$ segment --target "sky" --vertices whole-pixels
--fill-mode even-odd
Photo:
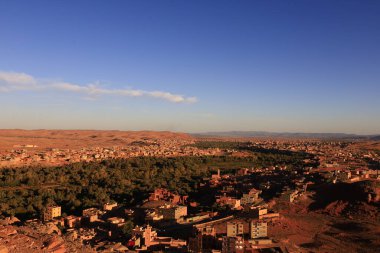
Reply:
[[[340,132],[362,134],[380,134],[380,1],[322,0],[267,1],[193,0],[142,0],[78,1],[38,0],[32,1],[0,0],[0,128],[45,129],[107,129],[130,130],[165,130],[181,132],[236,131],[315,132]]]

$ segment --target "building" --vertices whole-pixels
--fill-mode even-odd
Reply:
[[[111,226],[116,227],[120,227],[124,225],[125,223],[125,219],[118,217],[111,217],[107,219],[107,221]]]
[[[158,212],[155,210],[151,211],[147,211],[146,213],[145,220],[148,221],[153,222],[163,220],[163,214],[159,212]]]
[[[292,203],[294,201],[298,194],[298,191],[296,190],[289,190],[285,192],[281,196],[283,200],[287,202],[291,202]]]
[[[136,226],[132,231],[132,237],[139,238],[141,238],[141,244],[146,246],[147,247],[148,247],[154,244],[153,241],[155,240],[153,239],[157,237],[157,232],[153,230],[151,226],[147,225],[146,227],[142,227]]]
[[[259,200],[259,195],[261,192],[261,191],[254,188],[252,188],[247,194],[243,194],[242,198],[241,199],[241,205],[251,205],[257,203]]]
[[[224,195],[222,196],[220,196],[216,197],[216,203],[220,205],[221,206],[228,206],[232,209],[237,209],[241,208],[241,201],[242,200],[238,199]]]
[[[86,221],[91,222],[97,221],[98,219],[99,210],[96,208],[87,208],[89,209],[84,209],[82,212],[82,216],[85,217]]]
[[[220,248],[219,241],[217,240],[215,227],[211,225],[206,225],[208,226],[204,226],[196,228],[196,233],[194,237],[189,238],[189,246],[188,248],[189,252],[200,253],[204,252],[208,252],[213,249],[216,248]]]
[[[159,207],[159,212],[163,215],[163,219],[166,220],[173,220],[178,221],[183,217],[187,215],[187,206],[165,206],[160,208]]]
[[[203,227],[202,227],[198,229],[199,233],[203,235],[217,236],[216,235],[216,231],[214,226],[208,225]]]
[[[251,209],[251,211],[253,215],[255,218],[259,218],[259,219],[264,215],[268,213],[268,212],[267,208],[260,207],[256,207],[256,208]]]
[[[347,170],[345,171],[343,171],[338,174],[338,179],[342,181],[348,181],[351,177],[351,171]]]
[[[93,229],[88,229],[80,228],[79,230],[78,237],[82,242],[84,241],[88,241],[93,239],[96,235],[96,233],[95,229],[91,228]]]
[[[236,174],[239,176],[244,176],[248,174],[249,170],[248,168],[243,168],[239,170],[238,170]]]
[[[251,221],[250,225],[250,229],[251,239],[254,239],[258,238],[267,237],[267,224],[268,223],[264,222]]]
[[[56,217],[60,217],[61,215],[61,207],[59,206],[50,206],[46,208],[43,214],[43,220],[46,221],[52,220],[52,219]]]
[[[140,239],[140,243],[141,249],[147,249],[152,246],[159,245],[167,246],[170,247],[181,248],[186,246],[187,242],[183,240],[178,239],[174,239],[170,237],[158,237],[157,235],[157,231],[153,230],[151,226],[147,225],[146,227],[142,227],[136,226],[132,231],[132,237],[134,241],[135,242]]]
[[[224,238],[223,236],[222,249],[222,253],[244,253],[244,241],[242,237],[231,237],[225,236]]]
[[[107,203],[103,205],[103,210],[106,211],[110,211],[117,207],[118,204],[115,202],[111,203]]]
[[[218,169],[217,172],[217,174],[212,174],[211,177],[212,180],[215,181],[219,180],[221,178],[220,173],[220,169]]]
[[[241,199],[241,205],[251,205],[255,203],[256,201],[255,197],[248,194],[243,194],[243,195]]]
[[[148,200],[149,201],[155,201],[162,200],[170,202],[175,205],[178,204],[184,204],[187,202],[188,196],[183,196],[176,194],[173,193],[166,189],[160,188],[158,188],[153,191],[155,192],[150,193]]]
[[[75,215],[70,215],[65,218],[65,223],[66,227],[71,228],[80,227],[81,221],[81,217],[73,216]]]
[[[235,237],[239,235],[243,235],[244,233],[244,224],[241,222],[228,222],[227,225],[227,236],[230,237]]]
[[[205,212],[201,213],[188,217],[185,218],[185,222],[197,222],[207,219],[216,215],[218,213],[216,212]]]

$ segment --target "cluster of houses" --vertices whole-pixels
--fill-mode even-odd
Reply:
[[[221,149],[217,148],[199,149],[191,145],[194,141],[175,139],[158,139],[141,141],[136,144],[123,146],[105,147],[88,147],[77,150],[52,148],[46,149],[42,149],[33,144],[27,144],[15,145],[13,150],[5,151],[0,153],[0,167],[37,164],[58,165],[76,162],[87,161],[95,161],[116,158],[126,158],[142,156],[158,156],[163,157],[186,156],[199,156],[228,154],[238,152],[235,150]],[[367,151],[356,148],[352,142],[330,141],[304,140],[295,140],[291,141],[279,140],[262,140],[258,141],[250,142],[249,146],[253,148],[289,151],[304,152],[315,155],[314,160],[308,162],[319,162],[322,167],[362,167],[367,165],[367,159],[380,162],[380,154],[373,151]]]
[[[214,219],[194,225],[193,236],[189,238],[189,244],[188,248],[189,252],[256,252],[255,249],[269,249],[277,247],[279,246],[268,237],[268,224],[280,218],[278,213],[268,213],[268,209],[262,206],[258,206],[256,207],[250,207],[249,213],[245,212],[244,215],[236,214]]]
[[[306,141],[290,142],[264,141],[251,144],[256,147],[297,151],[303,151],[315,154],[322,162],[319,168],[289,168],[280,165],[262,168],[245,168],[222,174],[219,169],[209,177],[203,179],[197,187],[197,193],[189,196],[176,193],[164,188],[155,188],[144,202],[129,209],[121,206],[114,202],[105,204],[100,208],[85,208],[80,216],[72,215],[62,217],[61,206],[48,206],[42,214],[41,220],[45,224],[53,224],[64,229],[66,236],[104,252],[147,252],[158,251],[203,253],[287,252],[280,243],[272,239],[270,227],[281,218],[279,213],[274,211],[267,201],[275,198],[277,202],[291,203],[296,202],[307,193],[308,189],[320,180],[327,184],[340,182],[351,183],[363,180],[380,180],[379,172],[368,168],[360,164],[365,153],[355,153],[341,142],[320,142]],[[180,146],[176,143],[175,148],[169,143],[150,143],[150,145],[138,145],[125,148],[97,148],[74,151],[51,150],[46,152],[29,155],[27,151],[13,151],[14,156],[22,161],[35,158],[70,162],[77,161],[88,161],[118,157],[148,156],[209,155],[221,151],[215,149],[201,150],[188,146]],[[376,155],[370,154],[370,159],[379,159]],[[9,159],[2,155],[2,161]]]
[[[219,169],[208,178],[204,178],[200,184],[198,190],[199,194],[194,196],[181,195],[164,188],[157,188],[149,194],[147,199],[140,205],[130,209],[123,208],[114,203],[106,203],[102,209],[92,208],[83,210],[82,216],[71,216],[61,217],[61,208],[57,206],[49,206],[42,215],[43,222],[51,222],[65,228],[68,235],[75,239],[88,244],[100,251],[105,250],[117,252],[139,252],[160,250],[176,252],[199,252],[228,253],[233,252],[244,253],[267,249],[276,252],[286,252],[279,243],[271,239],[269,232],[270,225],[282,218],[279,213],[273,211],[265,200],[269,193],[279,201],[286,203],[296,202],[308,191],[308,187],[313,185],[317,179],[324,178],[326,182],[333,183],[337,181],[348,182],[378,178],[376,172],[367,168],[350,169],[346,168],[301,168],[297,170],[291,170],[284,166],[274,166],[266,168],[245,168],[237,170],[233,173],[223,173]],[[128,235],[122,232],[129,221],[135,222]],[[208,206],[209,210],[204,210],[204,206]]]
[[[150,142],[146,141],[143,145],[131,145],[122,147],[116,146],[107,148],[103,147],[83,148],[78,150],[50,148],[45,150],[36,150],[37,146],[35,145],[17,145],[13,150],[2,152],[0,154],[0,167],[30,165],[36,164],[57,165],[79,162],[101,161],[102,160],[116,158],[126,158],[146,156],[168,157],[181,156],[196,156],[215,155],[220,153],[220,149],[199,149],[188,144],[193,143],[188,141],[168,140],[161,140],[159,141]]]
[[[65,217],[61,216],[61,206],[48,206],[44,211],[42,215],[42,221],[46,224],[51,223],[65,229],[67,238],[68,236],[73,240],[77,240],[84,244],[89,244],[98,251],[111,252],[126,252],[132,249],[138,251],[142,251],[156,247],[160,248],[164,247],[185,248],[187,244],[186,240],[176,239],[169,237],[158,236],[156,230],[148,224],[139,226],[132,223],[131,231],[126,235],[123,230],[127,223],[133,220],[134,212],[133,210],[120,207],[116,202],[104,204],[102,209],[94,208],[84,209],[81,216],[70,215]],[[174,212],[173,214],[169,211],[167,218],[171,219],[178,214]],[[36,220],[27,222],[40,222]]]
[[[83,209],[81,216],[70,215],[61,217],[61,206],[47,206],[42,215],[43,223],[52,223],[65,229],[66,235],[85,244],[89,244],[99,251],[105,250],[119,252],[132,252],[160,250],[166,250],[170,249],[175,252],[251,252],[247,249],[270,248],[278,247],[268,236],[268,224],[279,217],[279,213],[269,212],[259,195],[262,191],[252,188],[243,194],[239,202],[239,208],[235,208],[227,202],[220,201],[222,198],[216,197],[216,203],[220,205],[227,204],[231,210],[235,210],[240,213],[227,215],[212,211],[206,211],[194,214],[197,205],[190,201],[188,196],[182,196],[161,188],[156,188],[142,205],[133,210],[120,207],[115,202],[104,204],[102,209],[94,208]],[[215,179],[219,180],[219,185],[223,185],[224,180],[231,179],[222,175],[218,172],[217,176],[211,176],[208,187],[215,187]],[[137,221],[138,225],[134,226],[128,235],[123,234],[124,226],[131,220]],[[185,239],[179,235],[180,230],[188,231],[188,235]],[[159,234],[166,230],[173,229],[171,236]],[[188,213],[188,208],[193,208],[192,213]],[[230,191],[224,188],[225,195]],[[234,251],[240,247],[242,251]],[[244,217],[239,214],[243,213]]]
[[[317,173],[323,177],[326,182],[330,182],[334,183],[341,182],[349,183],[356,182],[363,180],[372,179],[376,179],[380,180],[380,172],[377,170],[370,169],[366,167],[357,168],[339,167],[328,167],[326,168],[320,168],[314,169],[313,168],[312,173]]]
[[[362,167],[367,165],[367,161],[368,159],[376,161],[380,161],[380,153],[373,151],[360,149],[355,146],[355,142],[333,141],[309,140],[264,140],[262,141],[251,142],[251,146],[256,148],[291,151],[304,152],[315,155],[314,159],[320,163],[322,167]]]
[[[178,250],[185,251],[187,244],[186,240],[171,238],[173,237],[158,236],[157,232],[149,224],[144,226],[137,226],[133,229],[132,233],[132,237],[130,241],[126,244],[131,248],[133,248],[139,251],[159,249],[166,248],[177,248]]]

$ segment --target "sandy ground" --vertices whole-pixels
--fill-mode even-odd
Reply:
[[[312,202],[308,197],[293,204],[282,204],[280,208],[281,219],[275,222],[268,227],[268,235],[286,247],[291,252],[371,252],[379,252],[380,246],[380,223],[379,219],[374,219],[370,217],[362,217],[348,218],[341,215],[329,215],[323,212],[309,212],[307,206]]]
[[[39,147],[28,149],[39,150],[43,150],[47,148],[74,149],[85,147],[109,147],[126,145],[134,141],[163,139],[174,140],[182,139],[183,140],[189,140],[193,139],[189,135],[182,133],[165,132],[143,131],[110,131],[88,130],[0,130],[0,151],[8,150],[16,148],[19,145],[35,145]]]

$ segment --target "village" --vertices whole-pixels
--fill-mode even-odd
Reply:
[[[52,147],[41,150],[37,145],[31,144],[26,144],[14,145],[14,149],[1,151],[0,154],[0,167],[14,167],[26,165],[35,165],[54,166],[80,162],[102,161],[107,159],[140,157],[144,156],[165,157],[188,156],[243,155],[240,151],[235,149],[211,148],[199,148],[194,145],[195,140],[167,139],[157,139],[151,140],[137,141],[124,146],[102,147],[83,147],[80,149],[61,149]],[[247,142],[249,147],[254,149],[275,150],[295,152],[304,152],[314,155],[316,161],[323,167],[359,167],[366,166],[369,160],[380,162],[380,153],[373,150],[363,150],[354,146],[355,142],[341,141],[305,140],[253,140]],[[233,140],[237,142],[242,140]]]
[[[274,166],[262,168],[243,168],[230,173],[218,169],[208,178],[204,178],[198,186],[198,193],[188,196],[180,195],[163,188],[157,188],[141,203],[135,206],[125,206],[116,202],[106,203],[100,208],[95,207],[82,210],[81,215],[63,214],[60,206],[55,205],[47,206],[39,219],[20,221],[12,216],[1,222],[6,225],[0,227],[0,232],[8,235],[0,239],[0,243],[7,245],[7,241],[1,240],[16,241],[17,236],[28,236],[8,229],[11,224],[32,227],[38,230],[43,226],[49,226],[55,233],[63,235],[66,239],[100,252],[188,252],[236,253],[255,252],[289,252],[284,243],[276,239],[276,234],[272,228],[276,224],[280,224],[282,219],[281,210],[274,209],[274,201],[291,205],[303,197],[311,194],[313,188],[321,184],[352,183],[367,180],[380,181],[379,171],[367,167],[361,158],[379,159],[375,153],[356,153],[340,149],[341,144],[332,143],[326,144],[315,143],[281,144],[273,142],[251,144],[268,149],[282,149],[313,152],[321,162],[317,168],[307,166],[291,170],[285,166]],[[149,146],[143,151],[132,146],[128,153],[124,150],[97,149],[78,154],[77,159],[86,155],[95,159],[105,159],[110,157],[140,155],[142,151],[147,155],[160,155],[189,154],[185,152],[195,152],[193,148],[187,147],[170,151],[170,146]],[[43,244],[43,249],[47,252],[68,252],[63,242],[53,240]],[[378,192],[368,193],[368,201],[379,201]],[[215,154],[216,149],[206,149],[203,154]],[[35,250],[39,250],[37,243],[25,246]],[[96,158],[97,151],[104,155]]]
[[[0,167],[7,167],[29,165],[43,165],[48,166],[61,165],[79,162],[101,161],[106,159],[139,157],[144,156],[170,157],[181,156],[193,156],[216,155],[221,154],[219,149],[202,150],[190,145],[195,142],[183,140],[160,139],[156,140],[138,141],[122,147],[118,146],[108,147],[84,147],[78,150],[68,149],[48,148],[44,150],[39,149],[38,145],[30,144],[15,145],[13,149],[0,152]]]

